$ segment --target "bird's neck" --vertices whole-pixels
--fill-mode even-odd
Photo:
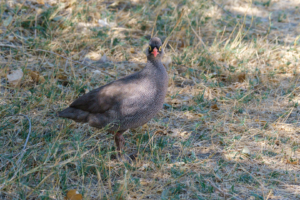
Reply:
[[[160,59],[148,59],[145,68],[141,71],[143,71],[142,73],[149,75],[151,74],[155,76],[157,80],[163,81],[165,80],[167,76],[167,72]]]
[[[165,68],[164,67],[161,61],[161,58],[157,58],[157,59],[150,58],[150,60],[148,57],[147,62],[148,63],[150,63],[147,65],[152,67],[159,68],[163,68],[161,67]]]

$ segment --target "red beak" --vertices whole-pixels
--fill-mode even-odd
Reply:
[[[156,47],[155,47],[152,52],[152,53],[154,56],[155,58],[159,53]]]

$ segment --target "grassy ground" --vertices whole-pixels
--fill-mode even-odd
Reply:
[[[138,1],[57,1],[53,0],[23,1],[14,0],[0,2],[0,80],[0,199],[63,199],[69,190],[75,189],[86,199],[269,199],[300,199],[300,171],[299,166],[300,126],[299,38],[300,2],[278,0],[266,1],[233,1],[227,0],[201,1]],[[116,153],[112,137],[103,130],[98,130],[85,125],[57,118],[56,113],[67,106],[77,97],[99,86],[141,69],[146,61],[144,51],[152,34],[168,41],[164,63],[168,69],[170,80],[164,109],[146,125],[126,133],[126,153],[139,151],[137,161],[131,164],[120,162],[111,157]],[[17,113],[29,116],[32,126],[31,134],[24,155],[22,150],[29,131],[29,121]]]

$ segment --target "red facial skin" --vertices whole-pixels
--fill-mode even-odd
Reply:
[[[151,53],[154,55],[155,58],[159,53],[156,47],[155,47]]]

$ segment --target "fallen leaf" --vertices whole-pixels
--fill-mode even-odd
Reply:
[[[22,69],[17,69],[19,70],[13,70],[12,69],[11,74],[7,74],[7,78],[9,83],[10,84],[15,87],[19,85],[23,76],[23,72]]]
[[[67,193],[66,198],[65,196],[65,200],[82,200],[83,198],[81,194],[79,194],[77,190],[73,189],[74,190],[69,190]]]
[[[130,53],[135,53],[135,49],[134,48],[130,48]]]
[[[63,69],[59,69],[59,71],[57,75],[56,74],[56,78],[62,80],[60,81],[64,80],[67,80],[68,79],[68,75]]]
[[[68,78],[69,75],[62,69],[59,69],[59,71],[56,75],[56,77],[61,83],[62,81],[62,85],[65,86],[69,83]]]
[[[58,79],[63,80],[67,80],[68,76],[67,78],[67,75],[63,74],[58,74],[57,77]]]
[[[195,113],[194,115],[200,118],[204,116],[203,114],[199,113]]]
[[[246,80],[246,74],[247,73],[243,72],[239,74],[238,77],[238,82],[242,83],[243,82]]]
[[[102,55],[100,53],[96,52],[89,52],[87,55],[86,54],[84,59],[89,59],[93,61],[97,61],[101,59]]]
[[[42,5],[46,4],[44,2],[44,0],[37,0],[37,3]]]
[[[298,165],[299,163],[299,159],[294,160],[292,159],[287,159],[286,162],[287,164]]]
[[[242,154],[248,157],[251,155],[250,151],[248,147],[244,147],[242,151]]]
[[[214,104],[210,107],[214,110],[220,110],[220,108],[216,105],[218,104]]]
[[[163,190],[162,189],[158,189],[157,188],[156,193],[161,194]]]
[[[38,72],[30,70],[27,71],[29,71],[29,75],[30,75],[34,82],[39,83],[44,83],[45,82],[45,78],[38,73]]]
[[[167,135],[167,132],[166,132],[162,130],[158,130],[153,134],[156,135]]]

